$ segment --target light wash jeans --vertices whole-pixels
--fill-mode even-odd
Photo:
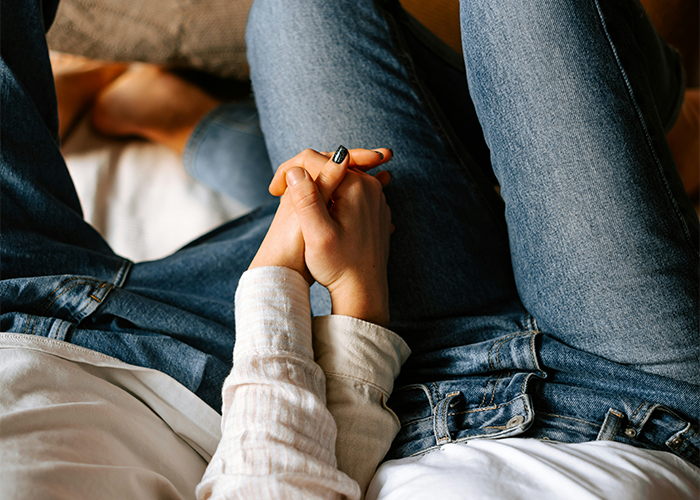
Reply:
[[[390,403],[404,424],[389,457],[408,456],[450,441],[514,435],[572,442],[608,438],[642,447],[672,451],[697,464],[699,411],[697,222],[676,178],[663,131],[673,122],[683,88],[677,58],[656,36],[634,2],[621,2],[601,10],[595,2],[544,0],[539,2],[467,1],[462,7],[468,88],[451,56],[432,57],[430,37],[416,28],[393,4],[384,7],[369,0],[257,0],[250,16],[249,57],[261,122],[273,167],[306,147],[331,150],[341,143],[349,147],[393,147],[392,180],[386,190],[395,225],[390,266],[392,328],[406,338],[413,350]],[[2,265],[0,330],[55,337],[170,374],[215,408],[220,408],[220,387],[230,368],[234,339],[233,298],[236,284],[263,238],[275,209],[274,203],[212,232],[165,259],[133,264],[119,257],[83,219],[78,200],[58,147],[56,110],[44,33],[54,16],[56,3],[2,2],[1,25],[2,139],[0,155],[2,186]],[[233,194],[239,186],[226,184],[231,139],[225,128],[255,132],[255,124],[221,108],[204,121],[192,150],[191,172]],[[501,183],[507,210],[490,187],[491,164]]]
[[[602,439],[673,452],[698,464],[700,402],[700,336],[698,330],[698,220],[684,192],[665,139],[683,100],[683,77],[678,56],[659,38],[638,2],[581,0],[462,0],[460,13],[467,83],[453,79],[455,63],[447,56],[425,63],[425,50],[436,42],[403,15],[396,3],[367,0],[257,0],[250,13],[247,36],[248,60],[263,131],[273,167],[306,147],[329,151],[338,147],[393,147],[394,158],[386,167],[393,176],[385,191],[396,229],[392,236],[389,271],[392,329],[404,337],[413,350],[389,403],[403,424],[388,458],[421,453],[447,442],[514,436],[574,442]],[[491,168],[501,185],[502,205],[488,181]],[[483,139],[491,153],[484,166]]]

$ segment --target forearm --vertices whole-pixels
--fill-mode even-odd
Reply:
[[[304,498],[359,498],[360,493],[357,484],[336,468],[335,450],[336,432],[335,424],[325,405],[325,377],[313,360],[308,285],[298,273],[282,268],[267,267],[253,270],[243,274],[236,296],[236,318],[237,334],[233,370],[225,382],[223,392],[223,438],[197,492],[199,498]]]

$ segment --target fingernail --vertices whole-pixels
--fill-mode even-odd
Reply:
[[[384,157],[383,153],[379,151],[374,151],[380,156],[380,160],[383,160],[384,158]]]
[[[348,151],[343,145],[340,145],[334,154],[332,161],[337,164],[341,164],[347,155]]]
[[[390,153],[391,153],[392,157],[393,157],[394,154],[392,149],[391,148],[387,148]]]
[[[293,167],[286,172],[286,181],[288,186],[292,186],[301,181],[305,179],[307,175],[305,169],[297,167]]]

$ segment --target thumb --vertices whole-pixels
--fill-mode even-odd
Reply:
[[[312,238],[313,235],[332,222],[330,215],[317,186],[306,170],[300,167],[292,167],[286,173],[286,181],[294,209],[299,220],[303,236],[305,240]]]

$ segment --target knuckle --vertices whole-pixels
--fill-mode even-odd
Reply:
[[[381,191],[382,186],[381,183],[376,177],[368,175],[366,178],[366,182],[371,189],[375,189],[375,191],[378,187]]]
[[[373,196],[383,196],[383,187],[380,181],[373,177],[369,177],[367,181],[367,185],[370,192]]]
[[[347,187],[347,191],[349,195],[354,196],[361,194],[364,190],[365,188],[362,182],[358,182],[353,180],[349,183]]]
[[[333,168],[334,162],[333,165],[326,165],[320,172],[317,180],[322,183],[327,184],[331,182],[334,174],[334,166]]]
[[[300,154],[301,158],[305,161],[310,161],[317,154],[315,150],[308,148],[303,150]]]
[[[324,253],[328,254],[332,251],[335,246],[336,242],[335,234],[328,230],[321,230],[317,237],[317,242],[318,246]]]

